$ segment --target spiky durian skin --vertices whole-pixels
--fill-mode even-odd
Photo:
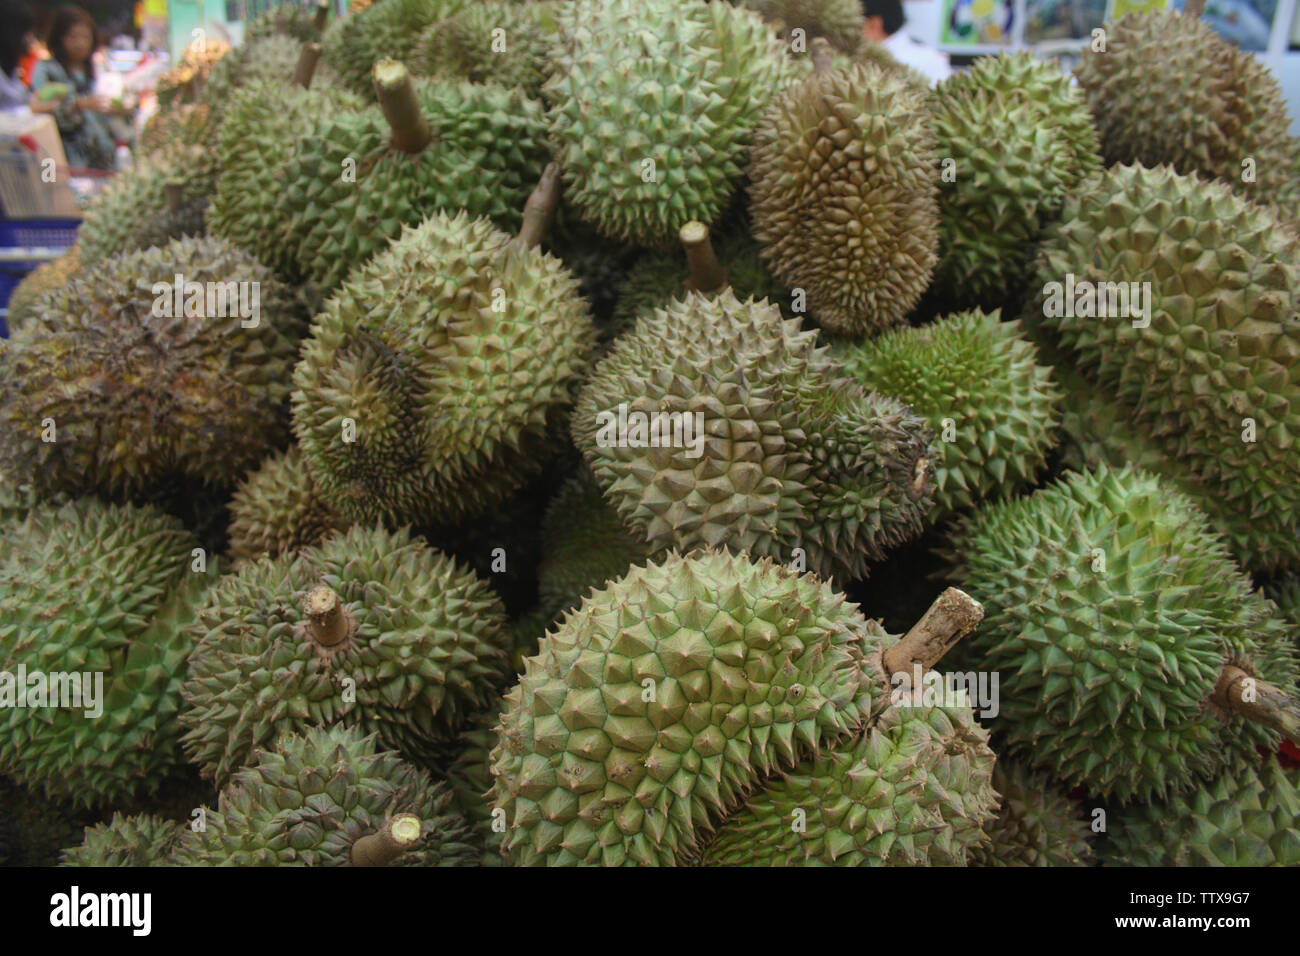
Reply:
[[[1043,326],[1088,379],[1109,388],[1138,414],[1135,422],[1168,457],[1214,488],[1222,509],[1259,530],[1258,551],[1248,565],[1257,570],[1300,565],[1300,458],[1294,446],[1300,431],[1300,322],[1300,238],[1262,208],[1238,198],[1224,186],[1178,175],[1169,169],[1116,166],[1067,203],[1059,229],[1041,245],[1034,288],[1043,290],[1025,312],[1026,322]],[[1064,313],[1067,276],[1095,283],[1149,283],[1147,327],[1132,317],[1070,317]],[[1253,430],[1255,441],[1244,440],[1247,427]]]
[[[180,690],[191,641],[186,630],[213,574],[194,571],[196,541],[179,521],[152,508],[106,505],[94,499],[81,499],[59,507],[41,506],[0,526],[0,658],[13,678],[8,690],[16,704],[18,669],[28,672],[28,694],[36,693],[30,676],[41,671],[50,689],[58,674],[102,675],[102,694],[96,702],[99,716],[86,716],[93,703],[82,698],[80,707],[27,705],[0,707],[0,771],[48,796],[82,806],[113,803],[152,793],[184,763],[176,718],[181,704]]]
[[[6,325],[11,332],[24,322],[34,312],[36,303],[47,295],[57,290],[78,274],[81,268],[80,246],[74,245],[56,259],[42,264],[30,273],[14,288],[7,306]]]
[[[1205,21],[1170,10],[1128,14],[1107,26],[1105,52],[1083,48],[1075,74],[1096,120],[1105,166],[1121,163],[1168,164],[1182,174],[1200,173],[1204,179],[1219,179],[1247,198],[1271,204],[1286,187],[1294,156],[1288,135],[1289,116],[1275,76],[1256,56],[1220,36]],[[1243,160],[1254,160],[1254,181],[1244,178]]]
[[[1300,627],[1300,574],[1291,574],[1275,581],[1265,587],[1265,593],[1278,607],[1281,612],[1294,624]]]
[[[901,75],[873,65],[811,76],[778,95],[755,135],[750,164],[750,205],[755,236],[775,277],[788,288],[806,290],[809,311],[828,332],[854,336],[871,335],[902,322],[927,288],[937,259],[938,213],[934,142],[923,95]]]
[[[1125,866],[1300,866],[1300,771],[1284,769],[1270,756],[1263,764],[1256,758],[1236,760],[1212,781],[1161,803],[1112,809],[1108,822],[1108,841],[1104,863]]]
[[[493,83],[509,88],[518,88],[531,97],[537,97],[549,71],[549,54],[555,38],[555,3],[522,4],[503,0],[478,0],[449,17],[426,28],[412,50],[410,66],[414,73],[435,77]]]
[[[325,117],[300,138],[281,169],[283,181],[274,216],[284,222],[287,240],[298,268],[324,291],[333,290],[355,268],[360,267],[399,236],[404,225],[414,226],[435,212],[465,210],[471,215],[488,217],[501,228],[514,232],[520,225],[523,206],[550,158],[540,102],[493,84],[450,83],[417,79],[418,102],[435,138],[416,156],[389,148],[390,130],[378,106],[355,113]]]
[[[273,35],[265,37],[248,39],[215,65],[204,87],[201,101],[208,104],[224,124],[225,113],[233,95],[242,88],[263,83],[285,87],[294,86],[291,81],[302,51],[302,42],[290,36]],[[339,77],[328,64],[318,62],[312,77],[312,87],[317,88],[338,86]]]
[[[770,97],[794,75],[778,40],[755,13],[726,4],[692,0],[577,0],[559,12],[559,36],[543,95],[552,106],[547,117],[565,175],[565,200],[607,237],[664,249],[677,241],[677,230],[691,219],[711,224],[722,214],[742,176],[742,165],[754,130]]]
[[[1091,473],[1070,475],[1024,498],[986,505],[961,522],[948,543],[955,581],[985,607],[984,623],[956,654],[1002,674],[1000,725],[1010,755],[1072,787],[1123,800],[1145,800],[1190,787],[1220,771],[1233,754],[1277,745],[1277,732],[1210,704],[1222,666],[1230,662],[1292,694],[1299,670],[1290,627],[1230,560],[1224,543],[1190,499],[1141,470],[1100,468]]]
[[[988,745],[988,735],[974,719],[969,707],[894,706],[883,712],[860,737],[834,742],[823,753],[805,760],[755,792],[721,826],[702,856],[704,865],[760,866],[965,866],[968,854],[987,841],[982,828],[994,817],[999,797],[991,785],[995,757]]]
[[[1071,799],[1045,776],[1027,771],[1019,764],[998,760],[993,772],[992,786],[1001,798],[1001,807],[995,818],[984,824],[984,830],[991,840],[990,844],[971,848],[968,865],[986,867],[1013,866],[1090,866],[1094,859],[1094,851],[1090,841],[1091,831],[1081,804]]]
[[[279,733],[338,723],[377,733],[384,745],[417,759],[451,736],[464,716],[481,708],[508,665],[505,609],[489,586],[472,573],[406,532],[354,527],[298,554],[248,563],[218,583],[198,612],[181,717],[185,750],[205,775],[222,783],[245,762],[254,748],[268,746]],[[333,590],[356,624],[349,636],[332,650],[321,648],[310,635],[302,602],[308,591],[322,583]]]
[[[80,844],[62,851],[60,865],[75,867],[148,867],[164,865],[169,855],[185,829],[185,824],[149,814],[127,814],[115,813],[110,821],[86,829],[84,839]]]
[[[292,153],[298,131],[308,127],[320,116],[349,115],[363,109],[363,100],[342,90],[328,87],[305,90],[293,84],[252,83],[235,92],[226,107],[216,144],[222,167],[216,182],[208,218],[211,233],[240,246],[286,278],[297,278],[297,260],[288,241],[288,221],[276,211],[284,184],[284,167]],[[256,140],[257,148],[248,148]]]
[[[286,288],[246,253],[220,240],[182,238],[163,246],[127,254],[88,269],[37,305],[35,315],[18,329],[8,345],[5,374],[0,382],[0,456],[11,473],[42,491],[98,492],[109,496],[143,494],[178,475],[212,486],[229,485],[288,437],[284,406],[300,327]],[[216,312],[224,311],[212,290],[222,288],[226,314],[175,316],[173,288],[177,275],[207,291]],[[241,289],[251,318],[242,320],[239,296]],[[251,312],[255,292],[259,315]]]
[[[481,863],[486,866],[501,866],[505,863],[500,849],[505,829],[494,829],[494,822],[502,816],[493,814],[493,809],[486,797],[493,784],[490,769],[490,754],[497,741],[496,727],[500,719],[501,707],[499,703],[476,717],[457,738],[458,752],[446,770],[446,783],[452,790],[456,807],[472,825],[475,837],[482,846]]]
[[[1027,51],[978,59],[972,69],[953,75],[938,87],[934,101],[935,151],[941,166],[951,159],[956,179],[950,183],[942,178],[939,192],[941,256],[934,275],[934,287],[964,301],[1000,301],[1021,287],[1032,264],[1034,249],[1045,227],[1055,219],[1067,197],[1089,177],[1101,171],[1097,136],[1083,95],[1055,65]]]
[[[786,561],[803,559],[805,568],[827,576],[859,577],[890,548],[917,534],[930,503],[930,432],[922,420],[899,402],[858,388],[815,342],[816,336],[766,302],[741,302],[728,290],[712,298],[695,293],[642,315],[633,331],[620,338],[584,386],[572,419],[573,437],[627,527],[659,554],[669,549],[724,546]],[[619,437],[610,420],[625,403],[628,413],[681,414],[683,422],[700,423],[702,429],[689,444],[683,427],[681,447],[640,447]]]
[[[802,29],[808,41],[815,37],[825,37],[835,48],[848,53],[854,52],[863,41],[862,31],[864,18],[860,0],[743,0],[743,5],[753,9],[766,19],[782,21],[786,36],[794,29]]]
[[[162,109],[150,116],[141,130],[137,149],[147,157],[180,145],[210,149],[213,143],[220,125],[217,117],[207,103],[184,103]]]
[[[422,821],[422,839],[390,864],[396,866],[473,866],[478,860],[466,820],[454,809],[451,791],[393,753],[382,749],[374,735],[364,737],[356,728],[333,726],[280,736],[272,748],[254,753],[252,764],[238,772],[220,794],[217,809],[205,812],[203,832],[187,829],[172,856],[172,863],[187,866],[348,866],[353,844],[402,814],[414,814]]]
[[[290,36],[302,43],[319,42],[321,35],[314,25],[314,11],[313,7],[290,0],[286,0],[265,9],[246,22],[245,33],[246,40],[260,39],[280,35]]]
[[[702,834],[764,775],[858,728],[888,697],[882,653],[894,640],[827,584],[772,563],[707,550],[686,558],[675,555],[634,570],[591,596],[544,638],[507,701],[492,759],[492,806],[506,811],[505,853],[514,864],[673,865],[694,850]]]
[[[345,529],[348,523],[324,503],[303,462],[300,450],[295,446],[269,457],[238,486],[230,503],[231,520],[229,554],[236,561],[278,556],[318,544],[333,533]]]
[[[1001,322],[999,310],[988,314],[974,310],[940,318],[930,325],[895,330],[861,343],[843,343],[833,352],[862,387],[898,398],[924,417],[939,438],[931,522],[990,498],[1006,498],[1033,482],[1055,442],[1061,396],[1052,379],[1049,367],[1038,363],[1035,348],[1021,333],[1018,322]],[[946,422],[953,424],[952,440],[948,440]]]
[[[595,333],[574,279],[557,259],[538,250],[521,250],[486,220],[437,213],[403,236],[340,288],[317,317],[294,377],[294,428],[309,469],[327,503],[349,519],[442,524],[471,517],[502,501],[541,469],[578,381],[586,371]],[[355,423],[355,441],[344,441],[344,419]]]
[[[352,92],[370,102],[376,101],[371,79],[371,71],[376,61],[386,57],[409,62],[421,34],[427,26],[448,18],[467,5],[470,0],[386,0],[351,15],[339,18],[330,23],[322,37],[322,60],[339,75],[343,84]]]

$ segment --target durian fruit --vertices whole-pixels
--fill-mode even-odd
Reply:
[[[852,51],[852,56],[841,62],[842,57],[838,55],[833,58],[833,65],[837,68],[847,69],[850,63],[873,64],[889,72],[900,75],[908,84],[926,97],[927,103],[932,103],[931,94],[931,83],[927,76],[914,68],[900,62],[881,44],[864,38],[860,45]]]
[[[260,83],[287,83],[293,75],[300,59],[303,44],[292,36],[274,35],[268,37],[248,40],[215,65],[204,87],[201,102],[207,103],[211,109],[221,117],[233,94],[239,89]],[[315,69],[315,82],[319,85],[331,85],[338,80],[328,66],[318,65]]]
[[[34,314],[36,303],[45,296],[57,290],[78,274],[81,268],[80,246],[75,244],[62,255],[39,266],[31,272],[14,288],[7,306],[6,325],[11,332]]]
[[[268,457],[236,488],[230,503],[231,516],[229,554],[236,562],[297,552],[305,547],[319,544],[335,532],[345,530],[349,524],[323,501],[304,464],[300,450],[294,445]]]
[[[181,718],[185,751],[204,774],[221,784],[280,733],[333,724],[356,725],[379,736],[384,745],[418,760],[434,745],[450,739],[465,716],[483,707],[507,667],[506,611],[489,586],[472,573],[408,533],[355,526],[295,555],[247,562],[216,585],[197,614]]]
[[[475,835],[482,847],[480,863],[485,866],[503,866],[501,847],[504,830],[503,814],[495,814],[486,797],[492,786],[489,757],[497,739],[495,728],[500,719],[502,708],[498,705],[485,711],[472,720],[457,738],[458,752],[446,770],[446,783],[451,788],[457,809],[471,823]]]
[[[385,0],[332,22],[321,39],[324,63],[340,76],[342,84],[353,93],[371,102],[376,98],[371,80],[372,68],[383,58],[409,61],[424,30],[433,23],[445,20],[470,4],[468,0]]]
[[[1252,570],[1300,566],[1300,460],[1294,438],[1300,430],[1300,238],[1262,208],[1238,198],[1225,186],[1160,168],[1116,166],[1067,203],[1059,228],[1041,246],[1033,287],[1042,290],[1025,312],[1026,323],[1040,325],[1088,380],[1111,390],[1136,413],[1133,424],[1182,469],[1212,487],[1222,509],[1256,530]]]
[[[784,35],[788,36],[793,29],[803,30],[805,38],[825,37],[834,48],[852,54],[863,42],[864,17],[860,0],[743,0],[743,5],[753,9],[769,21],[779,21]]]
[[[630,270],[644,255],[642,250],[626,243],[618,243],[600,236],[594,229],[572,216],[566,216],[563,229],[557,229],[544,241],[544,248],[560,259],[579,281],[579,293],[588,301],[603,338],[613,336],[606,328]]]
[[[201,830],[192,822],[173,853],[171,862],[185,866],[339,866],[346,865],[467,866],[478,861],[467,821],[455,810],[450,790],[394,753],[381,749],[375,735],[364,736],[355,728],[331,726],[280,736],[271,748],[256,752],[252,765],[239,771],[221,792],[217,808],[203,813]]]
[[[922,419],[899,401],[858,388],[816,343],[816,335],[766,301],[741,302],[728,289],[710,298],[695,292],[642,315],[633,331],[619,338],[584,386],[572,419],[573,437],[627,528],[656,554],[672,548],[726,547],[793,563],[826,576],[858,578],[890,548],[918,534],[931,504],[932,435]]]
[[[1217,34],[1205,21],[1170,10],[1129,13],[1106,27],[1105,51],[1083,48],[1075,75],[1095,118],[1105,164],[1169,165],[1182,174],[1199,173],[1204,179],[1218,179],[1246,198],[1273,204],[1288,189],[1294,156],[1286,104],[1275,76],[1255,55]],[[1296,216],[1295,207],[1278,211],[1289,218]]]
[[[382,104],[357,113],[326,116],[300,137],[282,169],[283,185],[275,215],[287,224],[287,241],[302,273],[327,292],[400,235],[403,225],[416,225],[435,211],[465,210],[471,215],[491,218],[501,229],[518,229],[522,206],[550,157],[541,104],[497,85],[411,80],[402,64],[387,59],[376,65],[375,77]]]
[[[165,204],[140,224],[133,239],[135,247],[143,249],[164,245],[174,239],[185,237],[201,238],[207,234],[206,219],[209,202],[208,196],[185,196],[187,184],[183,178],[169,178],[164,182]]]
[[[1013,866],[1091,866],[1095,856],[1084,807],[1064,793],[1044,775],[1032,773],[1019,764],[998,760],[993,772],[992,785],[1001,797],[1001,806],[996,818],[983,825],[992,843],[971,848],[968,865],[986,867]]]
[[[777,96],[755,135],[750,164],[750,203],[754,235],[774,276],[790,290],[805,290],[809,312],[829,332],[852,336],[872,335],[902,322],[927,288],[937,259],[938,223],[936,152],[924,95],[897,74],[872,65],[856,65],[847,71],[821,70]]]
[[[742,166],[755,128],[773,93],[791,80],[794,71],[778,40],[755,13],[726,3],[707,3],[702,0],[576,0],[559,11],[559,38],[552,56],[552,73],[542,92],[552,106],[547,117],[566,179],[566,202],[607,237],[651,247],[668,248],[675,242],[678,229],[692,219],[711,225],[724,211],[742,176]]]
[[[1026,497],[986,505],[959,523],[948,544],[953,580],[988,609],[983,625],[960,653],[969,664],[1002,674],[998,728],[1009,755],[1071,787],[1123,801],[1155,799],[1214,777],[1235,754],[1275,747],[1281,738],[1300,736],[1300,705],[1293,698],[1300,669],[1291,627],[1235,566],[1223,542],[1191,500],[1144,471],[1101,467],[1092,473],[1070,475]],[[1257,705],[1241,700],[1248,675],[1257,683]]]
[[[706,865],[756,866],[828,865],[843,866],[963,866],[987,839],[983,829],[995,816],[999,798],[991,783],[995,758],[988,745],[988,735],[974,719],[970,707],[890,705],[859,738],[833,744],[761,788],[721,825],[702,856]]]
[[[952,512],[965,509],[988,497],[1005,498],[1033,483],[1055,443],[1061,396],[1046,365],[1038,363],[1034,345],[1023,336],[1017,322],[1001,322],[1000,312],[970,311],[942,317],[930,325],[895,330],[864,342],[842,343],[833,353],[863,388],[894,396],[925,417],[939,439],[931,522],[940,520]]]
[[[518,88],[530,97],[538,97],[549,70],[549,53],[555,38],[557,4],[542,2],[524,4],[507,0],[479,0],[424,29],[411,53],[411,69],[417,75],[493,83],[509,88]]]
[[[1281,612],[1294,624],[1300,629],[1300,574],[1291,574],[1275,581],[1265,587],[1265,593],[1278,607]]]
[[[83,841],[78,845],[62,851],[60,865],[78,867],[151,867],[164,865],[185,829],[185,824],[165,819],[152,814],[138,814],[126,815],[115,813],[110,821],[86,829]]]
[[[513,240],[486,220],[437,213],[403,235],[340,288],[317,317],[294,376],[294,429],[309,471],[326,503],[350,520],[447,524],[473,517],[500,503],[541,471],[550,450],[560,445],[560,424],[587,364],[595,333],[574,279],[558,260],[535,248],[535,240],[522,234]],[[559,174],[551,168],[545,189],[553,194]]]
[[[1189,792],[1174,795],[1164,802],[1113,809],[1109,816],[1106,864],[1129,866],[1300,866],[1300,771],[1283,768],[1274,757],[1235,760],[1213,780]]]
[[[0,772],[49,797],[82,806],[117,803],[154,792],[184,763],[176,718],[181,704],[180,690],[191,641],[186,630],[215,572],[215,562],[196,553],[196,540],[177,520],[152,508],[107,505],[89,497],[60,506],[41,506],[0,526],[0,684]]]
[[[314,5],[301,3],[296,0],[284,0],[265,9],[248,21],[245,27],[245,40],[254,40],[279,35],[292,37],[303,43],[319,42],[333,5],[331,0],[318,0]]]
[[[98,492],[111,496],[144,494],[179,476],[213,487],[229,486],[288,436],[284,410],[300,320],[291,307],[290,294],[265,268],[240,250],[219,240],[182,238],[159,247],[123,255],[90,268],[44,300],[8,343],[5,374],[0,380],[0,458],[19,481],[29,481],[40,491]]]
[[[73,808],[61,802],[47,799],[0,775],[0,867],[48,867],[58,864],[61,849],[78,841],[87,825],[94,822],[95,814],[91,811]]]
[[[146,121],[138,137],[136,162],[150,158],[153,154],[174,149],[178,146],[210,149],[213,143],[220,125],[217,117],[207,103],[181,103],[155,112]]]
[[[943,171],[951,160],[954,178],[940,177],[939,203],[941,257],[935,271],[934,287],[959,301],[999,302],[1021,288],[1031,267],[1035,246],[1070,194],[1101,169],[1097,136],[1084,96],[1054,64],[1025,51],[978,59],[971,70],[957,73],[939,85],[934,101],[935,154]]]

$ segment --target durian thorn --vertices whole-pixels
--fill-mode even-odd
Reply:
[[[433,133],[421,111],[410,74],[401,62],[386,58],[376,62],[372,70],[372,81],[382,112],[391,130],[390,145],[393,149],[411,154],[422,152],[433,139]]]
[[[1247,671],[1227,663],[1221,672],[1211,700],[1218,706],[1276,730],[1293,743],[1300,745],[1300,702],[1272,684],[1255,679]]]
[[[355,628],[355,623],[351,616],[343,605],[335,591],[327,586],[321,585],[311,589],[304,598],[303,609],[308,618],[307,632],[311,639],[324,648],[334,648],[350,638]]]
[[[815,75],[824,76],[833,71],[833,57],[831,45],[825,37],[817,37],[812,40],[811,51]]]
[[[537,247],[548,232],[559,204],[562,180],[560,163],[552,161],[545,168],[537,184],[525,203],[520,230],[514,240],[517,247],[527,250]]]
[[[166,207],[169,212],[178,214],[184,202],[184,182],[179,180],[168,180],[165,184]]]
[[[351,847],[350,862],[352,866],[386,866],[420,840],[422,826],[420,819],[412,814],[401,814],[391,820],[377,831],[358,839]]]
[[[1201,18],[1206,4],[1205,0],[1186,0],[1182,15],[1193,18]]]
[[[310,87],[322,48],[319,43],[307,43],[302,46],[291,80],[294,85],[306,89]]]
[[[313,18],[313,27],[318,33],[324,31],[331,8],[331,0],[317,0],[315,7]]]
[[[690,273],[684,284],[690,289],[707,295],[719,293],[728,286],[727,272],[718,259],[711,243],[708,226],[692,219],[680,228],[679,237],[688,259]]]
[[[975,629],[985,613],[982,605],[960,589],[949,587],[938,597],[921,618],[900,641],[884,652],[884,664],[891,675],[901,671],[910,674],[918,665],[923,672],[933,667],[960,640]]]

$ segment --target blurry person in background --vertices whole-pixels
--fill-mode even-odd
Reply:
[[[20,65],[33,41],[32,33],[34,18],[31,11],[23,0],[0,0],[0,22],[5,25],[4,33],[0,33],[0,112],[11,112],[25,110],[29,107],[30,92],[19,76]]]
[[[865,18],[863,35],[866,40],[879,44],[901,63],[918,71],[928,78],[932,87],[953,73],[947,54],[911,38],[904,30],[905,18],[901,0],[860,0]]]
[[[106,170],[114,169],[115,142],[104,116],[114,111],[107,97],[95,93],[95,73],[93,57],[99,43],[94,21],[83,8],[69,4],[58,8],[46,43],[52,56],[38,64],[33,74],[30,106],[34,112],[53,113],[70,166]]]

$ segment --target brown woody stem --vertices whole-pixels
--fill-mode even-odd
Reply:
[[[699,221],[690,221],[679,229],[679,238],[686,253],[690,270],[690,274],[686,281],[687,287],[698,292],[711,295],[721,291],[728,286],[727,272],[718,259],[711,243],[708,227]]]
[[[820,76],[830,73],[833,68],[833,55],[831,45],[825,37],[815,37],[812,42],[811,50],[815,74]]]
[[[561,191],[561,168],[559,163],[553,161],[546,166],[536,186],[527,200],[523,211],[521,228],[515,239],[516,244],[523,249],[529,249],[537,247],[548,232],[558,207]]]
[[[291,80],[293,84],[306,89],[310,87],[322,49],[320,43],[307,43],[302,46]]]
[[[184,202],[184,182],[176,180],[170,180],[165,183],[166,206],[168,211],[174,214],[179,212]]]
[[[884,664],[891,674],[902,671],[910,674],[917,665],[924,672],[931,668],[960,640],[975,629],[984,615],[983,607],[963,591],[950,587],[939,596],[922,617],[897,644],[884,652]]]
[[[350,861],[353,866],[386,866],[419,841],[421,834],[421,822],[414,814],[403,814],[396,817],[376,832],[360,838],[353,844],[350,855]]]
[[[390,59],[382,59],[375,64],[372,71],[373,84],[384,116],[391,129],[390,144],[394,149],[411,154],[419,153],[429,145],[433,138],[432,132],[420,109],[411,77],[406,69],[400,62]]]
[[[332,6],[330,0],[317,0],[313,17],[313,26],[318,33],[323,32]]]
[[[326,648],[335,647],[350,637],[353,629],[353,622],[337,595],[331,588],[321,585],[310,590],[304,600],[303,609],[308,618],[307,634],[318,644]]]
[[[1217,705],[1277,731],[1292,742],[1300,745],[1300,702],[1275,686],[1259,680],[1235,665],[1228,664],[1223,667],[1212,698]]]

